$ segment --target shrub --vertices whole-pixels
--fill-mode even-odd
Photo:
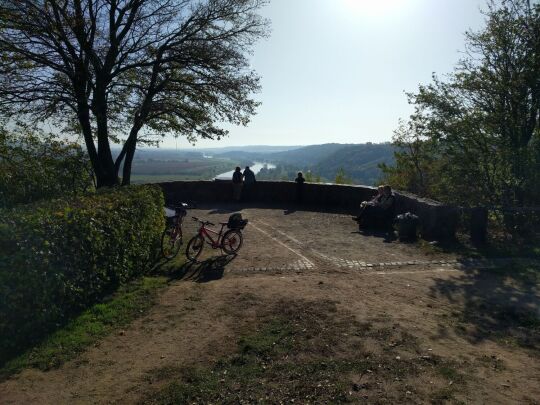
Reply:
[[[69,318],[114,290],[122,283],[146,272],[155,258],[161,232],[164,226],[163,211],[164,200],[161,190],[155,186],[137,186],[101,191],[92,195],[71,199],[59,199],[0,211],[0,363],[4,362],[14,351],[36,342],[46,333],[65,323]]]

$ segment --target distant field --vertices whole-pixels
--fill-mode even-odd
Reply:
[[[211,178],[203,178],[202,176],[176,175],[172,175],[163,174],[159,175],[131,175],[131,184],[144,184],[157,183],[171,181],[208,180]]]
[[[199,159],[163,160],[139,160],[134,163],[131,179],[133,183],[141,184],[142,183],[152,183],[168,181],[193,180],[206,180],[211,179],[224,172],[234,169],[235,163],[228,159],[210,159],[203,158]]]

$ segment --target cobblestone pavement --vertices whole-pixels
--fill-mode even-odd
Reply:
[[[301,211],[287,212],[277,209],[258,209],[251,208],[238,211],[250,221],[244,232],[244,244],[237,258],[227,266],[227,271],[233,273],[266,272],[298,272],[318,269],[324,271],[355,270],[377,274],[388,274],[392,272],[429,272],[460,271],[467,268],[488,268],[509,264],[517,261],[526,262],[535,262],[529,259],[465,259],[449,254],[434,255],[414,244],[401,243],[397,241],[388,241],[381,237],[359,234],[349,216],[339,214]],[[211,209],[209,210],[195,210],[192,214],[209,220],[215,223],[224,222],[234,210]],[[196,233],[196,224],[188,219],[184,232],[188,236]],[[214,256],[219,253],[207,246],[201,260]]]

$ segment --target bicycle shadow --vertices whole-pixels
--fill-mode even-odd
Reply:
[[[218,280],[222,278],[224,274],[225,267],[234,260],[236,259],[237,255],[235,254],[214,256],[202,261],[190,261],[186,262],[175,271],[169,274],[169,281],[176,280],[188,280],[203,283]]]

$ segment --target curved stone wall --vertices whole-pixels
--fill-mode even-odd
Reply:
[[[407,193],[395,192],[396,200],[396,215],[405,212],[412,212],[420,217],[423,237],[430,240],[436,240],[453,238],[459,221],[459,210],[455,207],[444,205],[438,202],[421,198]],[[360,202],[371,199],[377,191],[374,187],[351,185],[343,185],[319,183],[304,183],[303,203],[307,206],[336,210],[353,215],[357,213]],[[232,202],[232,183],[228,181],[181,181],[161,183],[167,203],[176,203],[182,201],[193,201],[209,203],[217,203]],[[258,181],[249,192],[249,203],[278,204],[284,206],[296,203],[296,183],[286,181]]]

